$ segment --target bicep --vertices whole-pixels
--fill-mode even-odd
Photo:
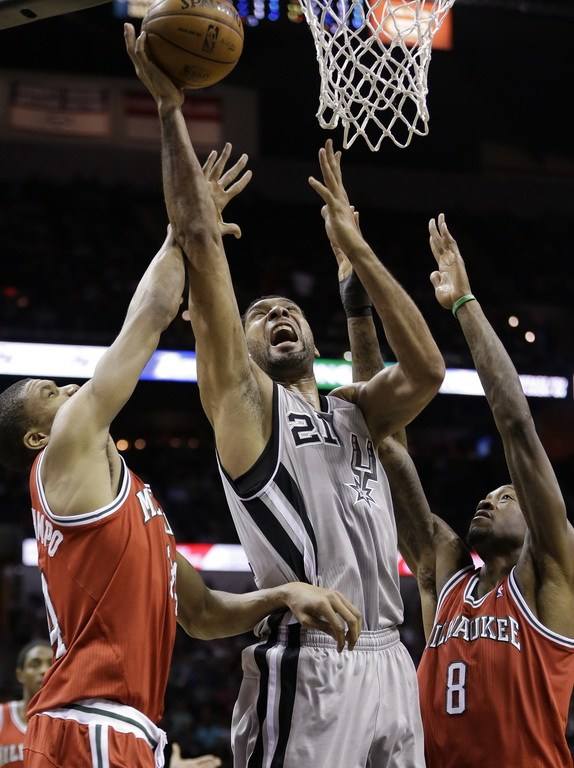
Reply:
[[[373,438],[378,442],[409,424],[424,408],[436,394],[438,388],[435,383],[418,382],[405,375],[399,363],[388,367],[381,371],[369,381],[361,384],[357,401],[361,409]]]

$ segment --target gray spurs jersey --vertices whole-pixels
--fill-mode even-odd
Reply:
[[[379,461],[361,410],[355,405],[339,398],[321,396],[321,411],[317,411],[301,396],[274,383],[272,435],[262,455],[251,469],[234,482],[220,466],[226,496],[240,540],[245,550],[259,588],[267,588],[293,581],[300,581],[340,591],[362,612],[364,629],[375,630],[399,625],[403,619],[403,607],[399,589],[397,535],[388,480]]]

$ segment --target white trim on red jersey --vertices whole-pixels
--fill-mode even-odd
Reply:
[[[36,469],[36,483],[39,496],[43,506],[43,510],[49,518],[60,526],[73,526],[86,525],[103,519],[111,515],[119,509],[125,502],[129,494],[131,486],[131,474],[122,456],[120,456],[123,468],[123,473],[121,485],[116,498],[109,504],[91,512],[77,515],[56,515],[50,510],[44,490],[41,478],[41,469],[45,453],[41,454]]]
[[[438,614],[446,597],[461,580],[464,576],[476,569],[474,565],[468,565],[453,574],[445,583],[439,594],[435,614],[435,618]]]
[[[515,566],[511,571],[508,578],[509,588],[509,592],[514,602],[526,620],[536,631],[547,639],[552,641],[570,650],[574,650],[574,639],[562,635],[551,630],[542,623],[534,614],[528,605],[521,592],[515,576]]]

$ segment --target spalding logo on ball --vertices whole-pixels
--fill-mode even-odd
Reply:
[[[237,64],[243,49],[244,33],[242,21],[233,4],[227,0],[158,0],[150,6],[142,24],[142,29],[146,32],[148,52],[158,66],[171,77],[176,84],[183,88],[203,88],[221,81]]]

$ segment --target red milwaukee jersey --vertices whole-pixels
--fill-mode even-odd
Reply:
[[[55,662],[46,675],[41,689],[30,702],[28,716],[84,699],[108,699],[136,708],[156,723],[162,717],[164,696],[176,630],[176,551],[174,538],[166,518],[148,486],[129,470],[122,458],[122,475],[117,496],[110,505],[86,514],[59,517],[50,511],[41,481],[42,453],[34,463],[30,478],[30,488],[42,583]]]
[[[23,752],[26,729],[26,724],[21,718],[18,713],[18,708],[19,702],[13,701],[0,705],[0,766],[3,768],[8,765],[11,768],[23,768],[23,762],[24,756]]]
[[[481,768],[498,765],[507,768],[562,768],[574,765],[565,736],[570,698],[574,683],[574,640],[550,631],[532,613],[520,591],[514,569],[490,592],[481,598],[475,597],[480,573],[471,566],[454,575],[444,587],[439,598],[434,626],[418,670],[421,706],[424,727],[427,768]]]

